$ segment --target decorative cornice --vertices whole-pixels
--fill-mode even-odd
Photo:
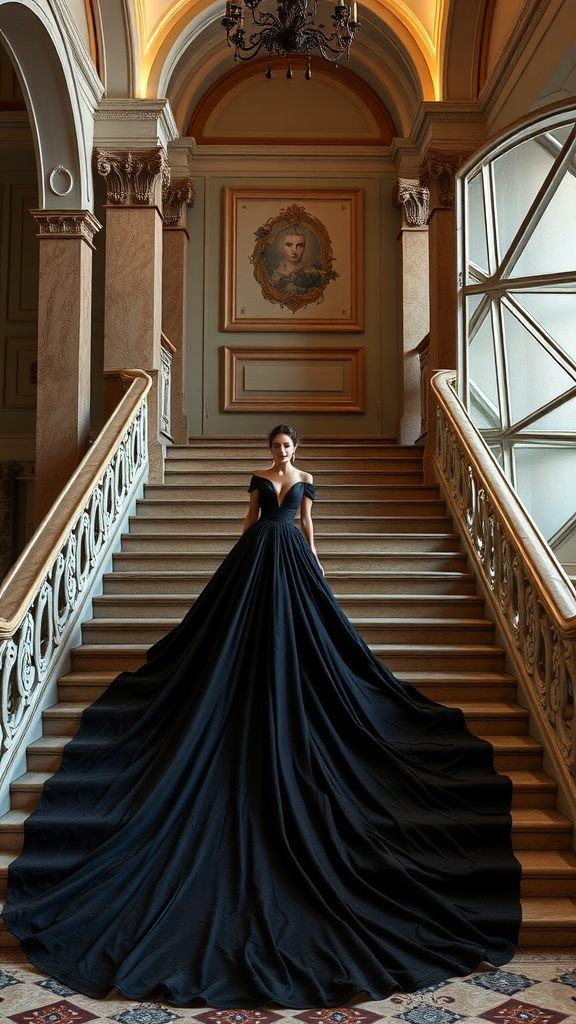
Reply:
[[[162,178],[163,186],[168,187],[170,180],[170,173],[166,153],[163,147],[151,150],[123,151],[108,151],[100,149],[95,149],[94,162],[97,173],[106,179],[108,202],[113,205],[120,206],[139,205],[137,206],[154,205],[154,193],[158,177]]]
[[[72,210],[37,210],[29,210],[38,225],[38,235],[40,239],[48,237],[55,238],[83,238],[91,247],[94,235],[102,226],[91,211],[83,210],[78,211]]]
[[[164,98],[134,99],[105,98],[101,100],[94,116],[94,145],[113,150],[117,148],[146,149],[160,147],[166,150],[169,143],[179,137],[179,132],[168,100]]]
[[[434,183],[437,192],[438,202],[441,207],[449,208],[453,206],[455,193],[454,184],[455,173],[465,160],[462,154],[447,153],[431,149],[426,155],[420,167],[420,184],[427,189]]]
[[[189,177],[174,179],[164,186],[163,191],[163,210],[164,224],[169,227],[177,226],[181,219],[183,206],[193,207],[195,201],[196,195],[192,179]]]
[[[404,221],[409,227],[421,227],[427,224],[429,213],[429,189],[421,185],[418,180],[414,179],[399,178],[394,188],[392,197],[394,204],[402,209]]]

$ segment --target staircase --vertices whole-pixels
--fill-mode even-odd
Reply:
[[[516,679],[504,671],[505,651],[494,643],[494,624],[484,617],[484,600],[475,594],[475,579],[436,487],[423,484],[421,449],[389,445],[378,441],[340,438],[330,443],[308,443],[299,450],[298,466],[313,473],[319,499],[314,512],[317,546],[326,575],[339,603],[374,652],[399,676],[433,699],[462,709],[471,731],[492,742],[496,766],[513,779],[513,843],[522,867],[523,915],[521,946],[576,946],[576,858],[572,850],[572,823],[555,809],[556,785],[542,770],[542,747],[528,732],[528,712],[516,702]],[[147,647],[176,625],[237,539],[247,507],[247,488],[251,472],[270,465],[262,441],[254,438],[200,438],[169,450],[164,486],[147,486],[110,574],[104,580],[104,595],[93,600],[94,618],[83,625],[83,645],[73,651],[71,671],[59,681],[59,702],[43,713],[43,736],[27,748],[27,773],[11,784],[11,810],[0,819],[0,888],[4,897],[8,865],[22,847],[24,820],[36,804],[46,778],[57,769],[65,743],[76,732],[83,709],[96,698],[121,670],[135,670],[144,660]],[[17,944],[5,929],[0,931],[0,945]]]

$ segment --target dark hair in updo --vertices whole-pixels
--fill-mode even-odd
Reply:
[[[271,447],[275,437],[280,434],[284,434],[290,437],[290,439],[295,447],[298,443],[298,434],[294,428],[285,424],[279,424],[270,431],[267,438],[269,447]]]

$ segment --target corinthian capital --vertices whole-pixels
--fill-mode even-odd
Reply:
[[[398,178],[393,193],[393,203],[402,209],[404,223],[411,227],[427,225],[429,213],[429,188],[420,185],[417,179],[410,179]]]
[[[191,177],[183,177],[181,178],[173,179],[163,187],[163,210],[164,224],[169,227],[178,226],[180,222],[184,205],[191,207],[194,205],[196,195]]]
[[[429,150],[420,167],[420,185],[429,188],[433,183],[435,186],[439,205],[448,208],[453,206],[455,193],[454,184],[455,173],[462,164],[462,155],[452,153],[444,153],[434,150]]]
[[[115,205],[154,205],[154,196],[157,179],[161,177],[164,186],[170,182],[170,173],[165,149],[158,148],[153,150],[119,151],[95,150],[95,166],[98,173],[106,179],[108,203]]]

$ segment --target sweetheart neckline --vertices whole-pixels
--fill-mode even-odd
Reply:
[[[254,474],[255,478],[264,480],[268,482],[272,487],[274,491],[278,507],[280,509],[282,508],[287,496],[293,488],[299,484],[299,483],[304,484],[303,480],[296,481],[289,487],[285,494],[282,502],[280,504],[278,493],[272,481],[268,478]]]

